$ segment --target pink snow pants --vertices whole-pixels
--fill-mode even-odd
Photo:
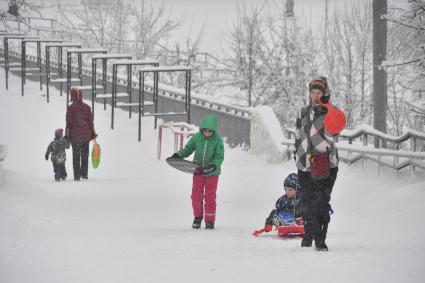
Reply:
[[[192,201],[193,213],[195,217],[204,217],[204,209],[205,211],[205,215],[204,220],[207,222],[215,222],[216,206],[216,195],[217,187],[219,176],[211,176],[193,175],[193,180],[192,193],[191,197]],[[205,200],[205,206],[204,203],[204,198]]]

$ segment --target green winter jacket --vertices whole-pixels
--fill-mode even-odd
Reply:
[[[178,152],[178,153],[181,158],[185,158],[195,152],[194,156],[193,161],[200,164],[201,166],[205,166],[209,164],[215,164],[217,168],[206,176],[220,175],[221,171],[221,165],[224,159],[224,148],[222,139],[220,135],[216,132],[217,128],[217,120],[215,116],[210,115],[206,115],[201,122],[199,127],[200,131],[190,138],[185,147]],[[205,137],[202,132],[202,129],[209,129],[215,133],[210,137]]]

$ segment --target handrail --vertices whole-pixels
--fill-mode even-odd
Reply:
[[[405,141],[410,138],[417,138],[425,141],[425,134],[415,130],[410,129],[405,133],[399,137],[380,132],[369,125],[362,124],[353,130],[344,129],[340,136],[342,138],[353,139],[365,135],[365,134],[377,137],[397,144]]]
[[[360,160],[362,160],[362,166],[365,160],[370,160],[378,163],[378,174],[380,171],[380,167],[383,165],[391,168],[396,171],[398,171],[408,166],[410,166],[412,174],[414,172],[416,167],[425,170],[425,152],[421,151],[416,151],[416,140],[421,140],[425,141],[425,133],[410,129],[400,136],[393,136],[379,131],[368,125],[360,125],[359,127],[353,130],[343,130],[338,138],[348,139],[348,143],[340,141],[336,141],[336,146],[340,152],[342,151],[347,153],[347,157],[342,156],[340,155],[340,160],[344,161],[350,164]],[[413,143],[410,150],[404,150],[397,146],[393,149],[381,148],[377,148],[367,145],[367,135],[369,135],[376,137],[388,142],[392,142],[397,145],[409,139],[412,139]],[[288,146],[288,159],[290,159],[290,154],[293,147],[296,130],[291,128],[286,128],[285,130],[288,134],[286,139],[282,141],[282,145]],[[353,139],[364,136],[363,144],[352,144]],[[391,157],[393,158],[392,162],[385,161],[383,157]],[[352,153],[358,153],[357,156],[350,157]],[[399,161],[403,158],[407,160]]]
[[[408,129],[405,133],[400,136],[395,136],[381,132],[375,129],[369,125],[363,124],[352,130],[344,129],[339,136],[339,138],[348,139],[351,144],[353,139],[364,136],[371,136],[379,138],[387,142],[391,142],[397,145],[409,139],[417,139],[425,141],[425,133],[412,129]],[[285,130],[291,135],[289,136],[295,135],[295,129],[287,128]]]

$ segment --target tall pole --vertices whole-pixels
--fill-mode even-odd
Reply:
[[[328,32],[328,0],[325,0],[325,38],[327,38]]]
[[[387,97],[387,75],[385,70],[381,66],[386,57],[387,27],[386,20],[381,17],[387,13],[387,0],[373,0],[373,94],[374,116],[374,128],[385,133],[387,132],[386,121]],[[379,147],[379,140],[375,138],[375,147]]]

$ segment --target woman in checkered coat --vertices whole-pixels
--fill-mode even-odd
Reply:
[[[334,136],[326,131],[323,123],[327,110],[320,102],[327,103],[330,98],[330,94],[326,78],[321,77],[310,82],[309,89],[310,103],[301,109],[296,121],[296,128],[295,155],[298,172],[299,182],[302,189],[301,198],[301,212],[305,225],[305,235],[301,244],[302,247],[311,247],[314,239],[316,250],[327,251],[328,248],[325,242],[329,220],[330,200],[332,189],[336,179],[338,170],[338,154],[333,140]]]

